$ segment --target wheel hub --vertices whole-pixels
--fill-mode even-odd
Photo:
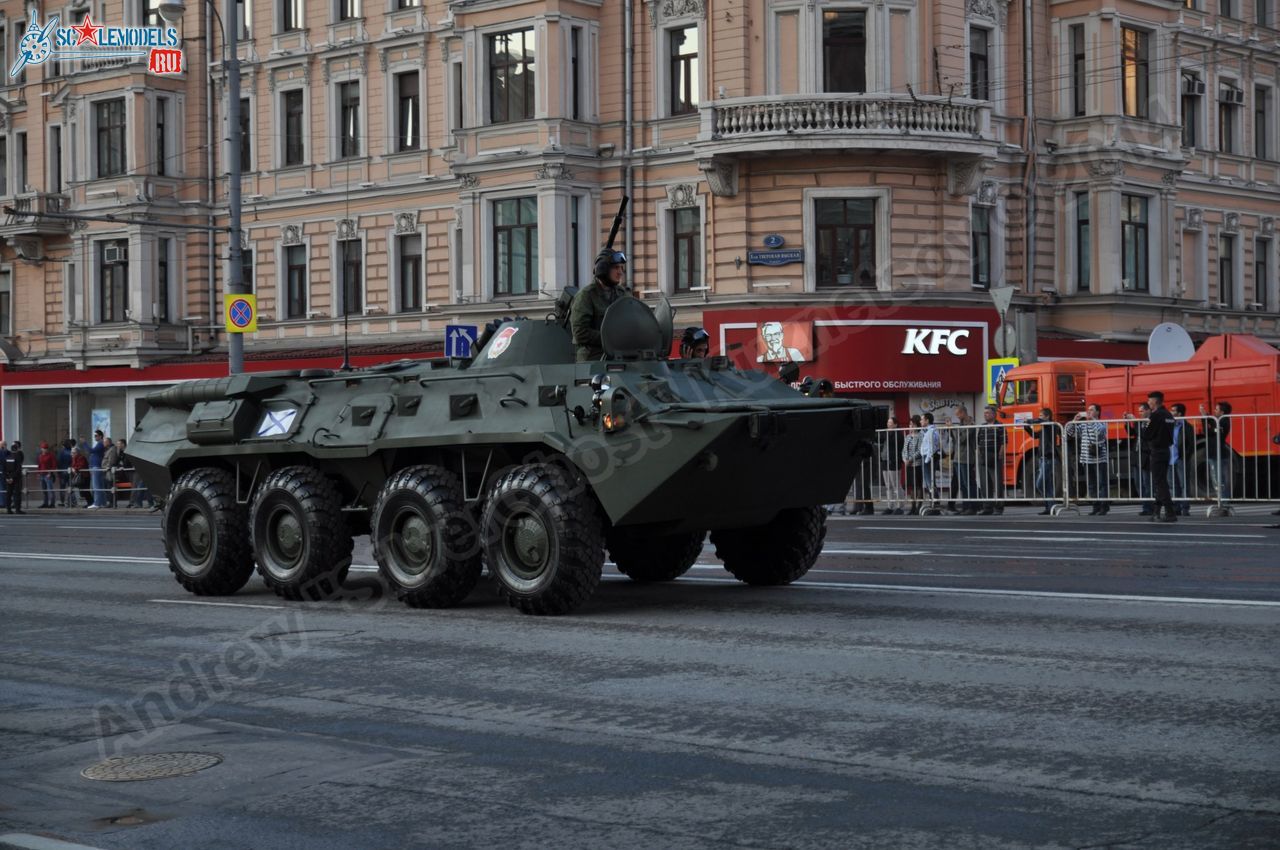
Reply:
[[[427,568],[434,556],[434,540],[431,527],[427,520],[416,513],[411,513],[397,524],[395,535],[398,542],[399,560],[406,572],[414,575],[419,574]]]
[[[190,551],[197,559],[201,559],[207,555],[209,551],[212,537],[211,529],[207,518],[200,511],[193,511],[184,517],[182,532]]]
[[[550,541],[546,526],[537,516],[530,514],[523,514],[512,519],[507,526],[507,552],[515,569],[526,576],[538,575],[545,567],[550,549]]]
[[[282,559],[290,563],[297,560],[302,553],[304,541],[303,529],[297,517],[288,511],[281,511],[274,519],[272,533],[272,539],[278,554]]]

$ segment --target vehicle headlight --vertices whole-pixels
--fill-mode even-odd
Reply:
[[[613,433],[624,429],[630,422],[634,414],[636,405],[634,397],[624,389],[618,388],[607,391],[603,400],[602,409],[602,428],[607,433]]]

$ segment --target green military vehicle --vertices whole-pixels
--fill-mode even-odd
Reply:
[[[256,568],[268,586],[285,599],[323,599],[338,591],[350,566],[354,535],[369,533],[381,576],[403,602],[415,607],[453,607],[474,589],[486,564],[502,596],[525,614],[563,614],[578,608],[598,587],[607,550],[620,571],[640,582],[674,580],[693,566],[707,534],[729,573],[751,585],[787,584],[805,574],[819,556],[825,533],[824,504],[842,500],[884,414],[863,402],[805,397],[763,372],[739,370],[724,356],[695,360],[670,359],[672,315],[665,302],[655,311],[628,296],[609,309],[601,329],[606,358],[577,364],[567,324],[567,297],[547,319],[513,319],[490,324],[468,360],[399,361],[365,369],[258,373],[184,383],[148,395],[149,409],[130,441],[128,455],[153,493],[164,494],[163,529],[170,570],[187,591],[219,596],[240,590]]]

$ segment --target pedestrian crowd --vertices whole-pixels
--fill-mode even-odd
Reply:
[[[116,506],[119,498],[128,493],[127,508],[153,507],[155,502],[137,471],[127,466],[124,455],[127,445],[125,438],[113,440],[100,430],[94,432],[92,443],[81,436],[78,440],[68,437],[54,447],[41,441],[34,468],[43,498],[38,508],[77,507],[96,509]],[[21,441],[15,440],[11,445],[0,439],[0,466],[4,479],[3,505],[9,514],[23,514],[25,477],[29,470]]]

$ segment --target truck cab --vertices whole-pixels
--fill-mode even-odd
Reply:
[[[1016,367],[1005,373],[996,388],[997,421],[1007,426],[1038,418],[1041,408],[1052,409],[1055,421],[1065,423],[1084,410],[1086,377],[1089,372],[1106,368],[1101,364],[1089,361],[1063,360],[1039,362]],[[1006,485],[1014,486],[1031,476],[1031,453],[1039,442],[1020,428],[1009,428],[1006,433],[1006,447],[1004,476]]]

